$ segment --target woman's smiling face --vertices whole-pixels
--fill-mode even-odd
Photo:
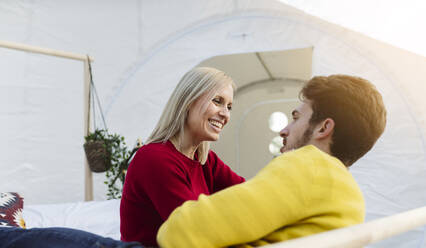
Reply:
[[[229,83],[222,87],[210,100],[207,92],[199,97],[196,101],[191,104],[187,118],[185,131],[189,133],[195,142],[209,141],[214,141],[218,140],[220,132],[230,119],[230,112],[232,108],[233,94],[233,86]]]

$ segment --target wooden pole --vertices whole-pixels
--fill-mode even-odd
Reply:
[[[348,227],[325,232],[318,234],[265,246],[265,248],[337,248],[360,248],[372,243],[376,242],[421,226],[426,225],[426,206],[398,214],[374,220],[369,222]]]
[[[3,41],[0,40],[0,47],[3,47],[11,49],[24,51],[29,52],[42,54],[46,55],[59,57],[77,60],[83,61],[87,60],[87,56],[83,55],[66,52],[50,49],[22,44],[18,43]],[[93,61],[92,57],[90,60]]]
[[[93,58],[83,55],[60,51],[56,50],[33,46],[17,43],[9,42],[0,40],[0,47],[29,52],[70,59],[79,60],[84,62],[84,98],[83,96],[84,104],[84,134],[87,135],[90,131],[90,108],[89,103],[90,95],[89,97],[90,89],[89,60],[93,63]],[[85,201],[93,200],[93,184],[92,173],[89,168],[88,163],[86,157],[85,159]]]
[[[86,59],[84,62],[84,98],[83,96],[84,104],[84,132],[87,136],[90,132],[90,86],[91,88],[90,82],[89,61],[86,57]],[[85,201],[89,201],[93,200],[93,180],[92,173],[89,167],[88,162],[86,156],[85,159]]]

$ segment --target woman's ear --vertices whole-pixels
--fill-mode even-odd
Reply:
[[[334,130],[335,123],[334,120],[330,118],[327,118],[321,122],[317,125],[317,130],[316,135],[317,139],[331,138],[332,134],[333,134]]]

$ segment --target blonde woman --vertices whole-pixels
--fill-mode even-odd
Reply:
[[[200,194],[211,194],[233,185],[244,182],[244,178],[240,177],[221,161],[217,155],[209,149],[209,142],[218,140],[220,133],[229,120],[232,107],[234,84],[231,78],[221,71],[211,68],[199,67],[193,69],[185,74],[173,92],[155,128],[144,146],[138,150],[128,169],[122,195],[120,210],[121,224],[121,240],[126,241],[138,241],[147,246],[157,246],[156,235],[161,224],[166,220],[173,210],[187,200],[196,200]]]

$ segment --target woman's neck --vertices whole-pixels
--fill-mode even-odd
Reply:
[[[186,137],[185,137],[181,140],[180,140],[175,136],[176,137],[172,137],[170,140],[177,150],[187,157],[193,160],[194,160],[195,157],[194,156],[197,149],[200,144],[201,143],[196,143],[194,142],[190,139]]]

